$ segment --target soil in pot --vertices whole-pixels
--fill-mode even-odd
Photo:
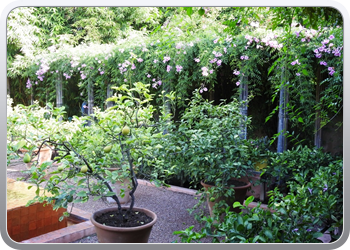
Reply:
[[[118,224],[119,217],[118,208],[114,207],[110,207],[95,212],[90,219],[95,228],[99,243],[147,243],[153,226],[156,222],[157,218],[156,214],[151,211],[144,208],[140,208],[134,207],[129,217],[130,217],[128,223],[125,224],[122,220]],[[102,224],[95,220],[101,216],[105,218]],[[111,222],[118,226],[110,226],[106,224]],[[121,208],[124,212],[130,208]],[[136,222],[136,226],[132,226],[131,222]],[[108,213],[112,211],[112,214]]]
[[[129,215],[128,214],[128,219],[122,221],[117,210],[113,211],[109,211],[102,214],[96,217],[95,220],[99,223],[103,225],[115,227],[135,227],[144,225],[150,223],[153,219],[147,215],[143,212],[137,211],[131,211]],[[127,210],[123,210],[124,213]]]

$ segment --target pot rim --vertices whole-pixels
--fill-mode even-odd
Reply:
[[[116,227],[103,225],[97,222],[94,218],[99,214],[110,211],[114,210],[118,210],[118,207],[108,207],[110,208],[106,208],[100,209],[96,211],[91,215],[90,220],[93,225],[100,228],[107,230],[118,232],[128,232],[140,230],[151,227],[156,223],[157,219],[157,215],[153,212],[152,211],[145,208],[133,207],[132,211],[137,211],[144,212],[153,219],[152,221],[144,225],[139,226],[135,227]],[[127,209],[130,207],[125,206],[122,206],[122,209]]]
[[[233,186],[229,187],[224,187],[226,188],[241,189],[249,188],[251,185],[251,183],[249,182],[243,181],[241,182],[248,183],[244,186],[232,187]],[[205,187],[214,187],[215,185],[208,184],[203,181],[205,180],[202,180],[201,183],[202,186]]]

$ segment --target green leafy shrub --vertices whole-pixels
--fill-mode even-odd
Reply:
[[[233,207],[240,207],[244,210],[239,214],[232,212],[227,209],[224,217],[204,217],[200,220],[206,224],[199,232],[193,232],[192,227],[173,233],[180,236],[182,242],[199,242],[204,238],[209,237],[213,242],[232,243],[317,243],[321,242],[319,238],[325,233],[329,233],[333,241],[337,240],[341,234],[343,223],[343,160],[332,160],[328,165],[322,166],[311,174],[307,178],[299,173],[294,173],[294,177],[298,182],[288,181],[291,192],[284,196],[277,188],[269,192],[270,197],[267,209],[263,209],[260,202],[253,208],[247,207],[253,200],[253,196],[247,198],[244,204],[235,203]]]

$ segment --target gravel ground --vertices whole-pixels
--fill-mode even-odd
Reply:
[[[135,207],[141,207],[149,209],[157,214],[157,221],[153,227],[149,240],[149,243],[171,243],[176,241],[180,242],[180,238],[172,233],[175,231],[184,230],[194,224],[194,230],[198,230],[202,227],[187,210],[193,207],[198,202],[193,195],[178,192],[174,192],[164,188],[159,188],[148,185],[140,184],[135,193]],[[91,213],[99,209],[111,206],[117,206],[114,204],[110,204],[102,200],[94,201],[91,198],[88,202],[80,204],[75,204],[75,207]],[[26,166],[19,162],[18,164],[14,163],[7,167],[7,177],[9,178],[16,179],[20,177],[24,177],[28,176],[20,171],[26,169]],[[72,243],[98,243],[96,235],[91,235]],[[195,212],[204,211],[208,216],[209,212],[205,204]]]

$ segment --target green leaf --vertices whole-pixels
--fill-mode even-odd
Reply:
[[[309,74],[307,70],[303,69],[302,72],[305,76],[308,76]]]
[[[273,239],[273,236],[271,231],[267,229],[264,231],[264,233],[269,239]]]
[[[247,206],[254,200],[254,196],[251,196],[247,198],[245,202],[246,207]]]
[[[83,197],[87,196],[87,195],[86,191],[81,191],[78,193],[77,194],[78,197]]]
[[[243,206],[239,203],[241,202],[236,201],[235,203],[234,201],[233,208],[239,207]]]
[[[99,200],[102,196],[97,196],[93,198],[93,201],[95,201]]]
[[[199,15],[203,16],[205,13],[204,9],[202,7],[198,12]]]
[[[26,141],[24,140],[19,141],[15,146],[16,151],[17,150],[21,148],[23,148],[23,147],[26,143]]]
[[[241,224],[239,224],[236,229],[238,229],[236,230],[240,232],[244,231],[244,226]]]
[[[243,226],[243,220],[242,216],[238,215],[237,220],[237,222],[240,226],[242,224]]]
[[[116,192],[109,192],[105,195],[109,197],[110,197],[116,194],[114,193]]]
[[[299,122],[304,123],[303,119],[301,118],[303,117],[299,117],[298,120]]]
[[[272,227],[272,222],[271,218],[268,218],[268,226],[271,227]]]
[[[258,220],[260,220],[258,215],[256,213],[254,214],[253,215],[250,220],[260,221]]]
[[[193,11],[192,7],[186,7],[187,14],[190,18],[191,16],[193,12]]]
[[[317,232],[313,234],[313,237],[316,238],[322,237],[324,235],[320,232]]]

